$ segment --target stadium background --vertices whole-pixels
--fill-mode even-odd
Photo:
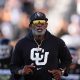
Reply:
[[[27,34],[29,26],[28,27],[29,22],[29,18],[31,14],[35,11],[39,11],[44,12],[49,20],[47,21],[49,22],[48,27],[47,29],[53,34],[58,37],[59,37],[64,40],[66,44],[69,49],[73,59],[72,60],[73,62],[70,68],[69,75],[68,77],[64,77],[61,79],[66,80],[80,80],[80,0],[0,0],[0,80],[10,80],[10,74],[11,76],[9,69],[10,66],[9,66],[12,50],[13,50],[15,46],[17,41],[21,38],[25,36]]]

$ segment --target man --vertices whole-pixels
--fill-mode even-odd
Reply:
[[[60,80],[62,75],[63,75],[67,72],[69,67],[71,63],[71,59],[72,59],[70,54],[66,46],[62,40],[52,35],[46,30],[48,23],[47,24],[48,19],[46,17],[44,13],[40,12],[37,12],[33,13],[33,14],[30,19],[30,31],[28,35],[24,38],[19,41],[16,46],[14,52],[12,56],[11,65],[11,71],[13,75],[14,79],[15,80],[20,80],[20,78],[25,78],[21,80],[52,80],[53,77],[56,80]]]

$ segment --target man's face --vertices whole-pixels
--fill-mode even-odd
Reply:
[[[47,25],[47,21],[43,20],[35,20],[32,22],[31,29],[34,35],[44,35],[46,31]]]

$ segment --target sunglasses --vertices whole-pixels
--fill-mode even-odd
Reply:
[[[34,24],[45,24],[47,22],[44,20],[35,20],[31,23]]]

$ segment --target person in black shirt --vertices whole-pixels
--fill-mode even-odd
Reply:
[[[61,80],[61,76],[63,75],[67,75],[68,74],[68,70],[71,63],[72,63],[72,59],[68,49],[65,44],[62,40],[56,37],[47,31],[48,20],[45,15],[44,13],[40,12],[36,12],[32,14],[30,18],[30,29],[28,35],[23,38],[24,39],[19,40],[15,47],[14,51],[12,55],[11,64],[11,72],[14,79],[12,80],[52,80],[53,77],[56,80]]]

